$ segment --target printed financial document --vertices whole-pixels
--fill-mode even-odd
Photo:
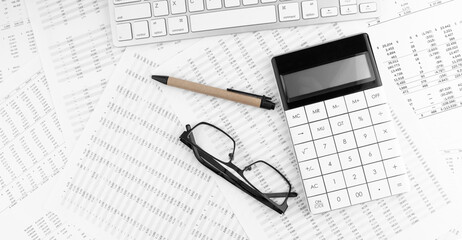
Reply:
[[[235,154],[235,164],[241,167],[260,159],[267,161],[281,171],[289,179],[300,197],[288,200],[289,208],[285,215],[280,215],[241,192],[233,186],[217,177],[217,181],[250,238],[281,239],[315,239],[346,238],[382,239],[405,236],[410,233],[422,234],[428,230],[431,234],[446,231],[445,226],[436,226],[444,221],[453,221],[454,216],[451,207],[457,204],[457,200],[451,193],[452,186],[448,174],[448,169],[444,161],[434,161],[433,156],[421,142],[412,129],[408,129],[409,122],[404,118],[398,128],[404,148],[403,154],[411,182],[411,191],[401,195],[318,215],[310,214],[306,202],[284,116],[281,106],[270,60],[272,56],[298,48],[351,34],[354,29],[347,31],[341,25],[336,27],[322,26],[253,33],[219,37],[202,41],[177,56],[156,70],[155,74],[168,75],[221,88],[230,88],[272,97],[277,104],[275,111],[268,111],[166,86],[162,88],[183,122],[193,124],[204,121],[217,125],[238,139]],[[140,62],[132,55],[132,63]],[[149,58],[149,52],[139,53]],[[430,228],[425,228],[429,224],[435,224]]]
[[[144,64],[138,65],[122,60],[112,77],[102,98],[77,144],[63,173],[61,181],[47,206],[53,212],[59,212],[68,223],[76,225],[98,238],[109,239],[117,238],[124,239],[222,239],[247,239],[246,235],[206,168],[201,165],[190,151],[179,141],[179,137],[185,126],[179,122],[178,118],[166,99],[159,91],[159,87],[150,77],[150,72],[158,66],[157,62],[138,55],[137,59]]]
[[[34,59],[37,51],[34,37],[26,9],[25,4],[23,0],[6,0],[4,1],[0,1],[0,87],[4,79],[19,69],[23,65],[32,59]]]
[[[462,1],[452,1],[434,8],[409,15],[397,20],[384,23],[370,28],[370,35],[377,61],[381,77],[394,85],[393,93],[407,102],[409,111],[413,112],[432,137],[438,149],[461,148],[462,134],[453,134],[462,132],[460,121],[462,117],[462,18],[458,11],[462,6]]]

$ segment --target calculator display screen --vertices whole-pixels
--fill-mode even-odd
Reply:
[[[283,79],[287,96],[289,99],[308,94],[354,82],[368,79],[372,81],[374,80],[366,54],[364,53],[356,56],[306,69],[281,76]]]

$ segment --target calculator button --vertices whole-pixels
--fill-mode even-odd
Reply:
[[[326,118],[325,120],[318,121],[316,122],[310,123],[311,132],[313,137],[313,139],[317,139],[329,136],[333,135],[332,134],[329,122]]]
[[[303,181],[305,188],[305,189],[307,192],[307,196],[309,197],[321,194],[326,193],[322,176],[317,177],[304,180]]]
[[[358,130],[354,130],[355,137],[358,148],[359,147],[367,145],[374,143],[376,143],[376,138],[374,130],[372,126],[364,128]]]
[[[340,11],[341,15],[345,15],[356,14],[358,10],[356,5],[349,5],[345,6],[341,6]]]
[[[398,176],[392,177],[388,179],[392,194],[398,194],[403,193],[409,191],[410,186],[409,185],[409,181],[406,175],[400,175]]]
[[[311,197],[308,198],[308,205],[309,203],[311,213],[315,214],[328,211],[331,210],[330,207],[326,194],[322,194],[322,195]]]
[[[292,139],[294,145],[297,144],[304,142],[306,142],[312,140],[310,129],[308,125],[306,124],[304,124],[299,126],[291,128],[290,127],[290,132]]]
[[[335,143],[334,142],[333,137],[326,137],[328,138],[318,139],[320,140],[315,140],[315,145],[318,158],[319,157],[320,157],[335,153],[336,151]]]
[[[362,164],[367,164],[379,161],[382,159],[381,156],[379,148],[377,144],[372,144],[374,145],[371,145],[359,148],[359,151],[361,159]]]
[[[351,123],[354,130],[355,129],[361,128],[372,125],[371,117],[370,117],[368,109],[365,109],[351,113],[350,114]]]
[[[395,131],[395,129],[393,125],[393,122],[388,122],[377,125],[374,126],[374,127],[377,138],[377,139],[379,142],[384,141],[391,139],[393,139],[397,137]]]
[[[356,144],[353,132],[347,132],[337,135],[335,135],[334,138],[336,143],[337,151],[340,152],[344,151],[349,150],[356,147]]]
[[[379,143],[379,147],[381,152],[382,158],[383,160],[399,156],[400,154],[400,152],[398,142],[395,138],[394,140],[391,140]]]
[[[368,188],[366,184],[362,184],[364,185],[361,185],[349,188],[348,189],[349,194],[351,202],[352,205],[362,203],[369,201],[370,201],[370,196]]]
[[[350,202],[347,190],[345,189],[334,192],[328,193],[328,196],[331,207],[333,210],[345,207],[351,205]]]
[[[319,163],[323,174],[331,173],[333,172],[340,171],[341,169],[340,163],[337,154],[333,154],[328,156],[319,158]]]
[[[320,102],[305,106],[305,109],[308,119],[309,122],[312,122],[327,118],[327,115],[325,107],[323,102]]]
[[[321,175],[321,173],[318,161],[315,159],[311,160],[305,161],[299,163],[300,171],[303,179],[306,179],[316,177]]]
[[[398,158],[394,158],[386,160],[383,161],[385,168],[386,173],[388,177],[391,177],[403,174],[407,171],[406,170],[404,166],[403,159],[400,157],[396,157]]]
[[[377,4],[373,2],[369,2],[371,3],[364,3],[359,5],[360,9],[361,14],[362,13],[373,12],[377,11]]]
[[[377,87],[375,88],[369,89],[365,91],[364,92],[368,106],[370,107],[382,104],[386,102],[385,99],[385,95],[383,92],[383,88],[381,87]]]
[[[391,120],[390,113],[389,105],[387,104],[383,104],[371,108],[369,109],[373,124],[376,124],[389,121]]]
[[[340,171],[338,172],[337,172],[329,174],[323,176],[327,192],[335,191],[337,190],[346,188],[346,187],[342,172]]]
[[[349,115],[347,114],[342,114],[344,115],[337,116],[329,119],[333,134],[337,134],[352,130]]]
[[[340,0],[340,5],[347,5],[356,4],[356,0]]]
[[[385,170],[384,169],[383,164],[380,160],[380,162],[372,163],[373,164],[364,165],[363,167],[367,181],[368,182],[372,182],[377,180],[386,178]]]
[[[285,112],[289,127],[291,127],[307,123],[307,120],[305,112],[303,107],[299,107],[299,108],[292,109]]]
[[[390,191],[388,184],[387,179],[382,179],[384,180],[375,181],[377,182],[368,183],[368,186],[372,200],[374,200],[382,198],[387,196],[391,196]]]
[[[343,169],[347,169],[361,165],[361,163],[358,151],[357,149],[353,149],[348,151],[339,153],[339,158],[342,168]]]
[[[346,113],[347,111],[345,101],[343,97],[339,97],[325,101],[325,105],[327,110],[328,116],[331,117]]]
[[[348,111],[350,111],[350,112],[366,108],[367,106],[366,101],[364,95],[363,91],[359,92],[348,95],[345,96],[345,100],[347,107]]]
[[[311,159],[316,158],[316,152],[312,141],[308,142],[300,144],[294,146],[297,157],[298,162]]]
[[[366,182],[363,169],[361,166],[358,167],[346,170],[343,172],[347,186],[350,187],[366,183]]]

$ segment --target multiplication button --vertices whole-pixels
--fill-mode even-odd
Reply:
[[[385,96],[383,92],[383,88],[381,87],[377,87],[375,88],[369,89],[365,91],[364,92],[367,102],[368,106],[370,107],[378,105],[385,103]]]
[[[302,107],[297,107],[299,108],[292,109],[285,112],[289,127],[297,126],[302,124],[307,123],[307,120],[304,108]]]
[[[315,214],[325,212],[331,210],[330,207],[326,194],[322,194],[322,195],[312,197],[308,197],[308,205],[309,203],[311,213]]]
[[[375,132],[377,137],[377,140],[380,142],[396,138],[397,137],[396,134],[395,129],[393,125],[393,122],[385,122],[385,123],[374,125]]]
[[[292,139],[294,145],[312,140],[310,129],[307,123],[299,126],[290,128],[290,132]]]

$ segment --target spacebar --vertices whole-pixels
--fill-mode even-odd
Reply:
[[[229,28],[247,26],[262,24],[272,23],[276,22],[276,17],[275,6],[262,6],[264,7],[259,7],[240,9],[224,11],[193,15],[190,16],[191,28],[191,32],[196,32]]]

